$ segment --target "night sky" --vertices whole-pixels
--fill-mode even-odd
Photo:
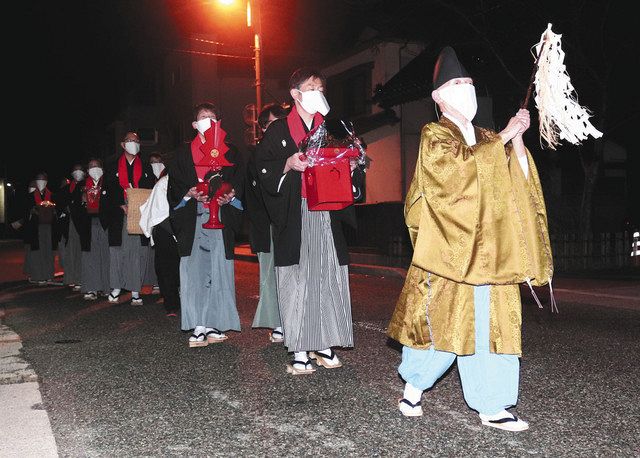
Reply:
[[[568,70],[582,103],[594,111],[594,124],[605,115],[606,137],[628,148],[632,161],[630,182],[638,181],[638,162],[634,134],[639,118],[638,84],[629,69],[638,64],[638,32],[622,2],[588,1],[566,1],[464,0],[460,1],[398,0],[263,0],[263,28],[265,52],[265,75],[286,75],[301,62],[321,65],[348,50],[363,32],[373,30],[383,37],[422,41],[437,46],[451,44],[465,50],[462,57],[472,74],[493,90],[493,96],[515,106],[530,76],[532,61],[528,48],[538,41],[548,22],[554,23],[554,32],[563,34]],[[5,62],[5,73],[12,81],[6,86],[17,126],[10,153],[5,151],[3,176],[23,184],[38,170],[47,170],[54,179],[62,177],[75,162],[95,153],[95,141],[119,111],[121,101],[130,91],[150,85],[165,52],[178,46],[179,39],[193,32],[215,33],[231,53],[251,55],[250,36],[244,23],[244,1],[236,0],[236,9],[221,9],[215,0],[148,0],[70,1],[56,2],[37,0],[22,3],[15,17],[24,26]],[[221,64],[251,71],[251,64],[227,59]],[[507,118],[508,112],[496,112],[496,118]],[[606,114],[602,109],[606,93]],[[500,55],[504,68],[494,56]]]

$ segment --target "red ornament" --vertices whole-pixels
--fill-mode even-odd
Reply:
[[[196,166],[203,166],[210,167],[212,170],[217,171],[226,166],[232,166],[233,164],[228,161],[225,156],[229,149],[224,140],[227,134],[220,126],[220,121],[216,122],[212,122],[210,128],[204,133],[205,139],[205,143],[200,146],[200,150],[204,154],[200,161]]]
[[[196,166],[201,166],[208,167],[215,172],[219,171],[224,167],[234,165],[227,160],[225,156],[229,149],[224,140],[227,134],[220,126],[220,121],[212,122],[211,126],[205,133],[205,143],[200,146],[203,156]],[[204,228],[211,229],[220,229],[224,228],[224,224],[220,221],[219,214],[220,206],[217,199],[230,192],[233,189],[230,183],[214,179],[218,176],[214,175],[208,179],[197,184],[197,191],[209,196],[210,200],[204,204],[209,210],[209,220],[201,226]],[[217,184],[217,189],[210,195],[210,189],[212,181]]]

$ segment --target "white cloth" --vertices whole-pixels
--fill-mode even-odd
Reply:
[[[160,178],[153,188],[151,193],[147,200],[140,207],[140,211],[141,215],[139,224],[145,236],[150,238],[150,242],[153,247],[154,241],[151,234],[153,227],[169,217],[169,211],[170,209],[167,197],[168,175],[163,176],[165,177]]]
[[[475,130],[472,124],[464,124],[456,119],[455,117],[448,115],[448,113],[443,113],[443,116],[446,117],[454,123],[458,127],[462,134],[468,146],[474,146],[477,142],[475,134]]]

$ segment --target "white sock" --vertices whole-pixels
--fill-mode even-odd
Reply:
[[[133,291],[131,292],[132,298],[136,299],[139,298],[139,292],[135,291]]]
[[[282,333],[282,327],[277,327],[273,329],[273,332],[278,332]]]
[[[194,333],[197,337],[200,334],[205,334],[206,330],[207,329],[203,326],[196,326],[193,332],[193,335]]]
[[[111,292],[111,295],[114,296],[114,297],[119,295],[121,291],[121,289],[114,288]]]
[[[480,418],[485,421],[491,421],[498,420],[504,418],[513,418],[513,415],[509,412],[505,410],[504,410],[492,415],[488,415],[480,413],[479,414]]]
[[[306,351],[301,351],[303,352],[294,352],[294,360],[297,361],[306,362],[309,360],[308,355]]]
[[[224,335],[223,333],[218,330],[214,328],[206,327],[205,329],[205,333],[207,333],[211,331],[214,331],[215,334],[220,335]]]
[[[406,383],[405,386],[403,397],[413,404],[415,404],[421,400],[422,395],[423,391],[415,387],[409,383]]]

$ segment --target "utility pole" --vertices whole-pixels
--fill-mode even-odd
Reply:
[[[247,26],[250,27],[254,26],[254,55],[255,77],[256,98],[255,113],[255,117],[253,126],[254,138],[254,143],[257,143],[259,136],[259,127],[257,122],[257,118],[262,108],[262,93],[261,88],[262,84],[261,71],[261,53],[262,45],[261,22],[261,18],[259,0],[248,0],[247,5]]]

